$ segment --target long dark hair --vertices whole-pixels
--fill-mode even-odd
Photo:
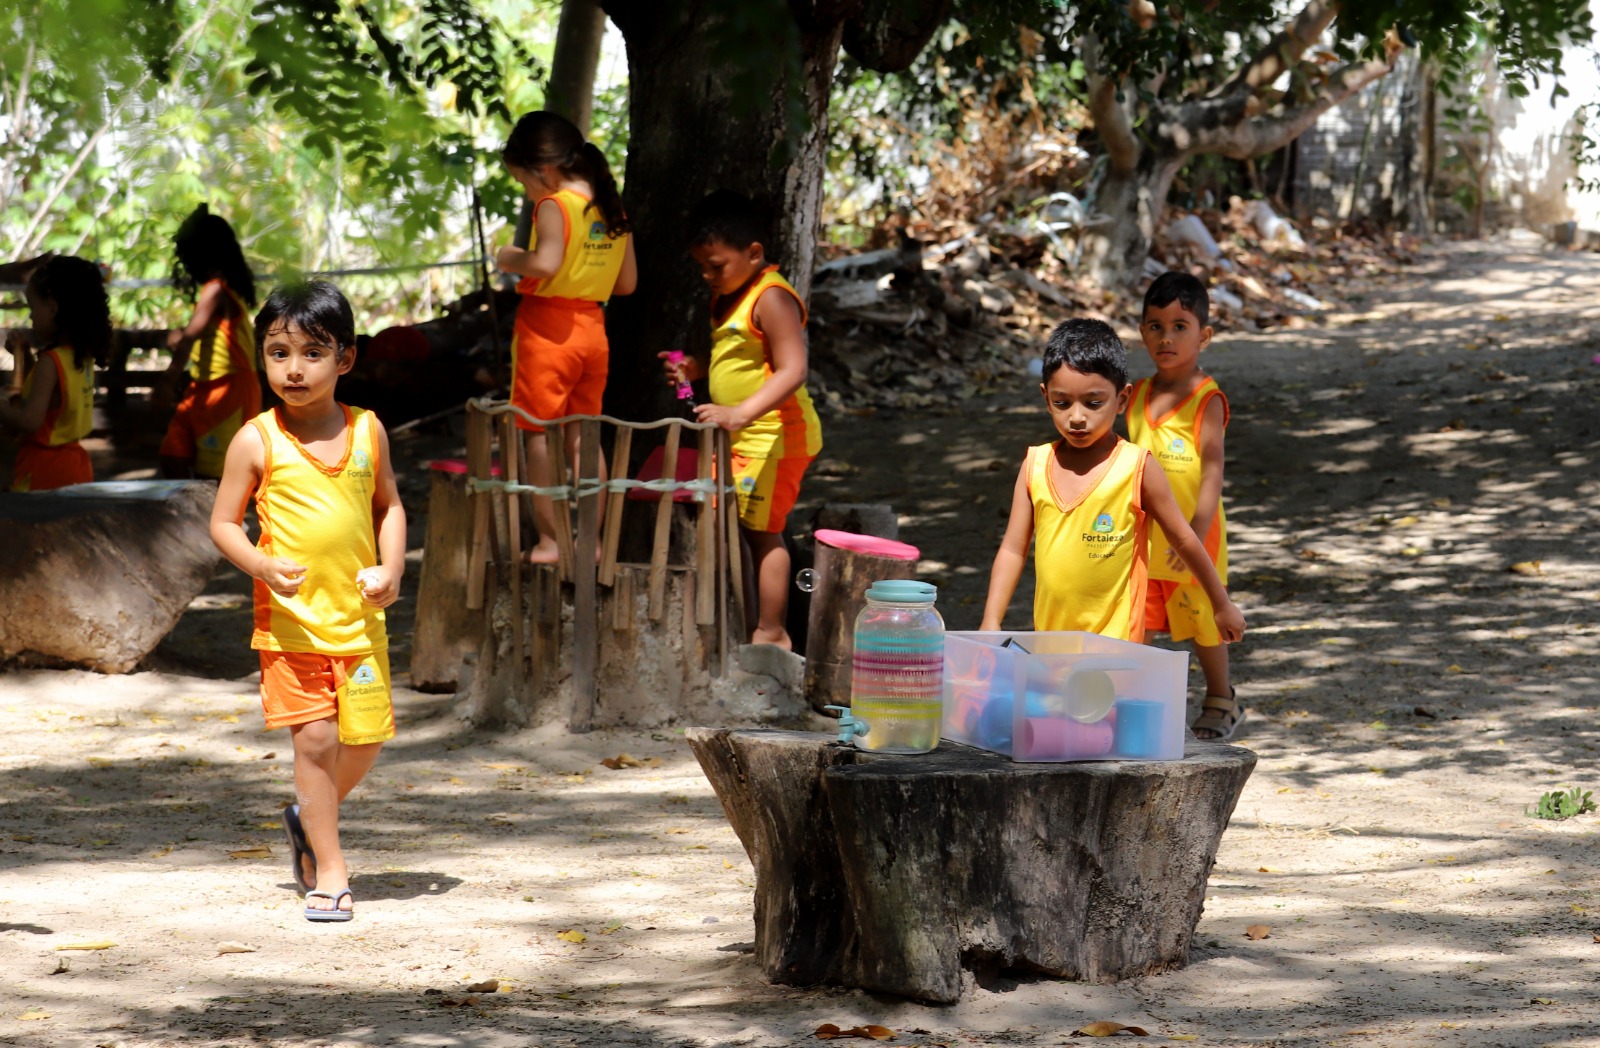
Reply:
[[[531,171],[546,165],[555,165],[565,177],[581,178],[590,184],[595,194],[590,206],[599,211],[605,223],[608,237],[615,239],[629,232],[630,227],[615,180],[605,156],[593,143],[587,142],[574,124],[560,115],[546,111],[533,111],[522,116],[515,125],[501,154],[504,163]]]
[[[87,358],[102,364],[109,354],[112,331],[108,301],[102,271],[93,262],[74,256],[55,256],[42,263],[32,274],[29,282],[36,296],[52,301],[56,306],[57,344],[71,345],[75,365],[81,367]]]
[[[174,271],[174,283],[191,298],[199,284],[220,275],[225,283],[248,304],[254,305],[256,301],[254,278],[231,225],[222,216],[211,214],[206,204],[201,204],[183,222],[174,238],[177,262]]]

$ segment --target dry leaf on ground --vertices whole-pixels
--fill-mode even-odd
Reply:
[[[819,1026],[813,1035],[819,1039],[827,1040],[850,1037],[878,1040],[888,1040],[896,1036],[894,1031],[879,1025],[871,1024],[842,1030],[837,1025],[829,1023]]]
[[[1141,1027],[1126,1025],[1110,1021],[1097,1021],[1088,1024],[1077,1030],[1073,1031],[1073,1036],[1105,1037],[1113,1036],[1120,1033],[1125,1033],[1135,1036],[1148,1036],[1148,1031]]]
[[[1245,933],[1246,937],[1252,940],[1258,940],[1267,938],[1270,934],[1270,927],[1262,924],[1256,924],[1247,927]]]
[[[18,1015],[17,1019],[23,1021],[32,1021],[50,1018],[50,1013],[40,1009],[31,1009]]]
[[[229,852],[229,857],[233,859],[264,859],[273,857],[269,847],[263,846],[234,850]]]
[[[466,987],[466,991],[470,994],[481,993],[494,993],[498,992],[500,985],[499,980],[491,978],[470,984]]]
[[[630,754],[623,752],[614,757],[602,759],[600,763],[609,769],[616,770],[623,768],[640,768],[647,767],[651,768],[660,767],[661,763],[660,758],[656,757],[641,759],[634,757]]]
[[[232,941],[223,941],[218,944],[217,955],[257,952],[258,947],[244,943]]]
[[[83,951],[95,951],[109,949],[115,947],[117,943],[110,941],[97,941],[93,942],[63,944],[55,947],[55,951],[66,951],[70,950]]]
[[[568,942],[581,944],[587,941],[587,937],[585,933],[575,930],[564,930],[557,933],[557,938]]]

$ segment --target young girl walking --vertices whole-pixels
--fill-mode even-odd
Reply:
[[[608,370],[609,350],[602,307],[611,296],[631,294],[637,283],[637,266],[628,223],[614,177],[603,154],[571,122],[554,113],[539,111],[524,115],[515,126],[502,153],[503,162],[536,206],[531,248],[504,247],[495,256],[500,269],[523,277],[513,336],[513,404],[535,418],[549,420],[569,415],[600,413]],[[550,498],[534,496],[534,518],[540,537],[526,557],[532,563],[555,563],[558,558],[554,504]],[[550,454],[544,429],[519,417],[516,424],[525,432],[530,477],[537,486],[552,484]],[[568,463],[578,463],[578,426],[566,426],[564,445]],[[600,481],[607,479],[604,455],[600,457]]]
[[[94,365],[105,359],[112,338],[108,302],[101,271],[94,263],[72,256],[52,256],[33,270],[24,292],[30,315],[32,344],[42,350],[19,392],[0,400],[0,423],[23,431],[26,435],[13,470],[12,490],[20,492],[47,490],[94,480],[91,462],[80,442],[93,428]],[[18,371],[22,369],[22,352],[16,352]]]
[[[157,399],[172,403],[186,374],[192,380],[177,407],[160,450],[163,473],[170,478],[221,477],[227,447],[235,434],[261,411],[261,389],[256,367],[255,333],[249,311],[255,303],[254,279],[230,223],[201,204],[184,222],[175,237],[177,284],[192,294],[198,286],[194,312],[187,326],[168,332],[167,344],[173,355]]]

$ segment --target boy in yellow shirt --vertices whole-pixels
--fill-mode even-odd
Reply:
[[[1150,453],[1121,439],[1112,426],[1129,401],[1125,351],[1116,333],[1103,322],[1083,319],[1064,322],[1051,333],[1044,356],[1042,394],[1060,440],[1030,448],[1017,476],[1008,526],[995,558],[980,630],[999,630],[1033,542],[1036,580],[1034,628],[1038,630],[1080,630],[1137,642],[1143,641],[1148,549],[1146,518],[1162,526],[1179,558],[1192,570],[1217,610],[1216,621],[1226,640],[1238,640],[1245,623],[1179,508],[1162,469],[1153,468]]]
[[[1224,464],[1224,433],[1229,417],[1228,401],[1214,380],[1199,368],[1199,356],[1212,339],[1206,285],[1188,273],[1169,272],[1157,277],[1145,294],[1140,332],[1157,370],[1155,376],[1135,382],[1127,410],[1128,439],[1149,451],[1166,475],[1179,506],[1194,533],[1202,538],[1207,556],[1226,585],[1228,564],[1225,518],[1221,502]],[[1146,631],[1168,630],[1174,641],[1192,640],[1207,685],[1201,713],[1191,728],[1202,739],[1230,739],[1246,714],[1230,681],[1228,648],[1218,629],[1211,601],[1175,552],[1159,525],[1150,531],[1150,579],[1145,608]]]
[[[696,406],[697,421],[714,423],[732,434],[732,471],[742,533],[751,550],[759,610],[751,642],[792,647],[785,625],[791,570],[783,535],[787,516],[797,500],[801,477],[822,447],[821,426],[806,386],[808,355],[805,337],[806,312],[798,294],[765,258],[762,221],[754,203],[739,193],[720,189],[706,197],[691,214],[691,253],[713,295],[711,306],[712,346],[706,373],[693,357],[675,361],[670,353],[659,354],[673,383],[708,375],[711,403]]]
[[[221,554],[256,580],[253,646],[261,652],[261,693],[267,728],[288,727],[292,735],[297,803],[283,810],[296,883],[305,891],[307,920],[341,921],[353,918],[353,900],[339,837],[339,805],[371,768],[383,743],[394,736],[384,612],[398,597],[405,556],[405,518],[392,469],[386,432],[372,413],[334,400],[336,382],[356,361],[354,322],[349,303],[330,283],[315,281],[275,289],[255,319],[268,382],[283,403],[240,429],[228,448],[211,520],[210,533]],[[242,524],[247,503],[253,495],[261,530],[259,543],[252,543]]]

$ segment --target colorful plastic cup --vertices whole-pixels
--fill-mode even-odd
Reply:
[[[1095,723],[1084,723],[1073,719],[1056,717],[1038,718],[1030,717],[1025,721],[1021,744],[1016,751],[1016,759],[1026,761],[1051,761],[1100,758],[1109,755],[1113,750],[1114,732],[1112,721],[1103,718]]]
[[[1155,758],[1162,750],[1162,728],[1166,705],[1160,702],[1148,700],[1118,699],[1115,703],[1115,751],[1118,756],[1130,758]]]

